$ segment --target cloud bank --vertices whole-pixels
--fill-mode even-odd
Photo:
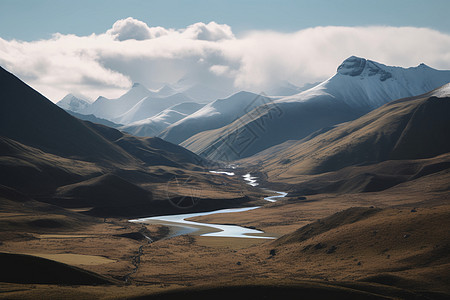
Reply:
[[[19,77],[55,102],[70,92],[81,93],[93,99],[100,95],[108,97],[116,97],[132,86],[132,82],[139,82],[150,88],[157,88],[166,82],[175,85],[201,85],[227,93],[243,89],[258,92],[272,88],[286,81],[299,85],[326,79],[334,74],[338,65],[349,56],[356,55],[387,64],[408,67],[415,66],[422,62],[432,67],[440,69],[450,69],[450,35],[426,28],[402,27],[315,27],[291,33],[284,33],[269,31],[255,31],[236,37],[228,25],[214,23],[196,23],[181,29],[151,27],[139,20],[128,18],[116,22],[106,33],[83,36],[55,34],[51,39],[28,42],[0,39],[0,65]]]

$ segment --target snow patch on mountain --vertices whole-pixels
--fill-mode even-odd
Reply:
[[[194,100],[182,93],[178,93],[173,95],[165,97],[155,97],[149,96],[144,98],[124,113],[113,119],[115,121],[122,124],[128,124],[154,116],[164,110],[174,105],[186,102],[193,102]]]
[[[90,114],[94,114],[95,116],[112,120],[115,117],[129,110],[140,101],[144,98],[150,95],[151,92],[141,84],[137,83],[134,83],[131,89],[117,99],[108,99],[104,97],[100,97],[83,113]]]
[[[170,125],[182,119],[188,115],[196,111],[204,106],[204,104],[200,104],[193,102],[188,102],[184,103],[178,104],[164,110],[155,116],[134,122],[128,125],[123,126],[119,129],[138,136],[154,136],[158,134]]]
[[[263,96],[249,92],[242,91],[224,99],[219,99],[207,104],[201,109],[175,123],[168,127],[165,131],[161,133],[161,137],[168,141],[175,143],[179,143],[200,132],[207,130],[219,128],[228,124],[239,118],[239,117],[252,111],[256,107],[273,102],[272,98]]]
[[[450,83],[448,83],[443,86],[435,90],[431,95],[439,98],[443,98],[450,97]]]
[[[294,95],[307,90],[319,84],[320,84],[320,82],[312,83],[307,83],[300,87],[293,84],[287,81],[284,81],[277,86],[266,91],[264,92],[269,96],[284,96],[282,97]]]

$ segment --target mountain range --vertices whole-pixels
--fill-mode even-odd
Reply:
[[[442,71],[433,69],[423,64],[416,67],[406,68],[386,66],[376,62],[353,56],[345,60],[338,68],[336,74],[329,79],[310,89],[295,95],[277,99],[270,103],[257,107],[231,123],[220,128],[200,132],[184,141],[172,140],[200,155],[211,159],[228,160],[235,160],[253,155],[272,146],[291,140],[299,140],[318,130],[331,127],[337,124],[355,119],[388,102],[400,98],[420,95],[450,82],[450,71]],[[165,133],[160,136],[166,138]]]
[[[331,78],[304,91],[287,82],[269,96],[244,91],[202,103],[196,101],[184,90],[167,85],[154,92],[137,83],[118,99],[99,98],[93,103],[75,95],[68,95],[57,106],[9,72],[0,68],[0,278],[2,286],[1,298],[104,298],[157,297],[167,299],[182,297],[208,299],[218,295],[278,298],[363,299],[448,299],[450,294],[450,238],[448,234],[450,178],[450,71],[438,71],[422,64],[408,69],[388,66],[358,57],[350,57],[343,62]],[[209,236],[217,233],[205,223],[226,224],[264,231],[256,238]],[[208,212],[179,223],[152,219],[142,223],[130,218],[154,216],[179,217],[192,212]],[[244,208],[238,213],[217,213],[218,208]],[[252,186],[243,181],[249,177],[260,185]]]
[[[252,165],[260,166],[259,171],[264,172],[272,182],[289,182],[297,185],[295,190],[307,193],[346,191],[369,191],[382,190],[400,183],[444,170],[450,167],[449,159],[450,141],[447,137],[450,129],[450,83],[422,95],[395,100],[355,120],[337,126],[325,132],[319,131],[301,140],[278,145],[242,161]]]
[[[193,99],[181,93],[177,93],[169,96],[159,97],[153,97],[149,96],[142,99],[126,112],[116,117],[112,118],[112,120],[118,123],[123,124],[129,124],[141,120],[152,117],[156,115],[166,109],[170,107],[178,104],[190,102],[194,102]]]
[[[266,96],[242,91],[224,99],[219,99],[207,104],[199,110],[184,118],[167,127],[164,131],[160,133],[159,137],[171,142],[179,144],[190,137],[198,133],[219,128],[228,124],[239,118],[243,115],[262,105],[272,102],[272,99]]]
[[[0,184],[18,190],[27,195],[48,203],[64,207],[91,207],[90,212],[94,214],[139,214],[145,211],[150,214],[162,209],[168,211],[173,210],[168,201],[150,201],[156,199],[167,200],[167,195],[162,192],[155,192],[159,185],[164,185],[175,176],[191,178],[200,184],[205,184],[205,191],[211,183],[209,175],[204,174],[208,162],[186,149],[157,138],[139,138],[100,124],[79,120],[57,106],[4,69],[0,69],[1,96],[0,107]],[[235,201],[228,203],[219,201],[212,206],[226,207],[230,205],[236,205]],[[127,195],[132,198],[133,205],[123,199]],[[107,192],[115,187],[121,187],[115,192]]]
[[[152,117],[148,118],[128,124],[119,128],[121,130],[137,136],[157,136],[165,129],[171,125],[195,112],[204,106],[206,104],[201,104],[194,102],[184,102],[173,106],[164,110]]]
[[[133,132],[140,132],[140,136],[156,136],[163,130],[170,125],[193,113],[192,109],[185,110],[183,107],[190,104],[179,106],[177,104],[190,103],[204,104],[196,107],[199,109],[205,104],[213,102],[215,95],[227,95],[214,90],[209,91],[210,87],[198,84],[190,86],[180,83],[173,87],[167,83],[157,90],[150,90],[138,83],[134,83],[131,89],[117,99],[108,99],[104,97],[100,97],[92,103],[83,96],[77,96],[73,94],[68,94],[56,104],[78,118],[95,122],[114,127],[120,127],[120,124],[132,125],[132,128],[142,127],[141,129],[133,129]],[[296,94],[309,88],[317,84],[307,84],[302,87],[298,87],[288,82],[285,82],[267,92],[271,95],[274,95],[273,100],[283,96]],[[161,116],[152,121],[149,120],[159,114],[165,115],[163,123],[160,122]],[[229,106],[236,105],[237,101],[236,97],[226,97],[231,98]],[[166,116],[168,112],[162,112],[167,109],[172,110],[171,117]],[[242,105],[237,104],[236,111],[242,108]],[[210,93],[210,97],[205,95]]]

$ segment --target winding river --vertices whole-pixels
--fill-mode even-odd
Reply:
[[[158,224],[168,226],[170,229],[170,234],[166,237],[168,238],[180,235],[195,233],[195,234],[203,236],[246,238],[272,239],[275,237],[265,236],[263,231],[243,227],[235,225],[227,225],[203,223],[190,221],[185,220],[190,218],[215,214],[228,213],[238,213],[253,210],[259,208],[259,206],[254,207],[224,209],[206,212],[183,214],[169,215],[152,217],[130,220],[130,222],[154,224]],[[280,198],[285,197],[288,193],[268,190],[266,191],[279,194],[263,198],[267,201],[274,202]],[[258,186],[257,178],[248,173],[242,176],[246,183],[252,186]],[[230,176],[234,176],[235,172],[215,171],[209,171],[214,174],[224,174]]]

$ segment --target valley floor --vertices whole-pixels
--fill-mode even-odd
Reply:
[[[45,228],[32,234],[23,232],[2,230],[0,252],[29,254],[58,261],[93,272],[111,280],[110,285],[62,285],[56,284],[0,283],[0,298],[129,298],[152,295],[167,299],[181,295],[202,296],[217,292],[243,295],[243,291],[272,291],[290,296],[300,293],[326,299],[333,295],[356,299],[446,299],[450,297],[450,237],[448,233],[450,218],[450,175],[444,172],[399,185],[382,192],[338,195],[322,194],[303,198],[289,197],[256,210],[241,213],[212,215],[194,218],[196,221],[251,226],[281,238],[277,240],[207,237],[187,235],[164,239],[169,231],[163,226],[134,224],[118,219],[106,219],[71,231]],[[3,212],[0,218],[19,218]],[[150,243],[140,232],[155,240]],[[222,287],[230,287],[225,292]]]

